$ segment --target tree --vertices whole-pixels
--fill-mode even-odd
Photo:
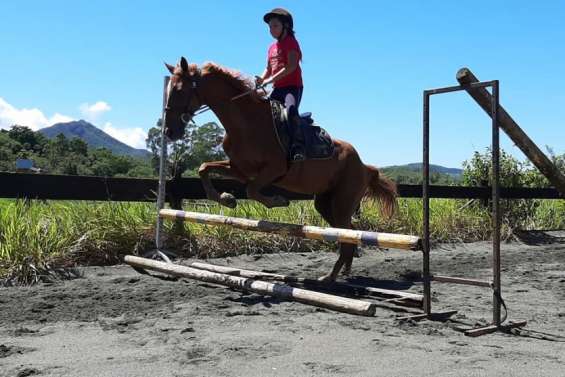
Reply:
[[[484,154],[475,151],[471,159],[463,162],[463,178],[462,183],[466,186],[476,186],[491,185],[492,179],[492,156],[491,149],[487,148]],[[499,158],[500,164],[500,186],[505,187],[522,187],[524,183],[524,164],[511,155],[501,149]]]
[[[112,177],[118,175],[127,175],[128,172],[136,166],[136,161],[132,158],[128,156],[115,155],[110,150],[103,148],[99,148],[92,151],[90,158],[91,160],[91,169],[94,175]]]
[[[78,155],[85,156],[87,155],[88,149],[88,144],[80,138],[75,137],[70,140],[69,144],[69,148],[70,152]]]
[[[45,172],[53,174],[86,175],[95,175],[111,177],[116,176],[134,176],[152,177],[150,162],[146,159],[136,158],[128,156],[116,155],[106,149],[91,149],[81,138],[74,138],[68,139],[62,134],[57,135],[54,139],[47,139],[41,133],[31,131],[28,127],[15,126],[10,130],[0,130],[0,171],[14,171],[16,158],[30,158],[34,160],[35,166],[40,167]]]
[[[32,131],[30,128],[23,126],[13,125],[8,132],[8,136],[13,140],[21,144],[26,149],[31,150],[38,146],[44,146],[47,142],[47,140],[41,133]]]
[[[193,124],[188,124],[183,137],[168,146],[168,175],[172,177],[179,177],[185,172],[190,171],[194,172],[203,162],[226,159],[225,154],[221,148],[221,144],[224,134],[224,130],[214,122],[210,122],[200,126]],[[160,154],[161,138],[161,120],[159,120],[154,128],[150,128],[146,142],[147,148],[152,152],[152,165],[156,171],[158,171]]]
[[[152,177],[154,172],[152,168],[149,164],[145,163],[136,166],[131,169],[127,172],[126,176],[131,177]]]
[[[544,186],[547,181],[539,172],[537,169],[533,168],[529,161],[521,162],[501,149],[500,156],[500,187],[539,187]],[[463,181],[464,185],[473,186],[481,186],[485,184],[491,185],[492,181],[492,159],[491,149],[488,147],[485,153],[475,152],[472,158],[468,161],[464,161]],[[501,200],[501,207],[503,215],[503,222],[512,227],[520,227],[528,224],[535,215],[537,207],[541,204],[539,200]],[[550,153],[554,162],[558,166],[565,161],[565,156],[557,157]]]
[[[61,170],[69,170],[60,168],[67,157],[69,150],[69,141],[63,134],[59,134],[53,139],[49,140],[45,149],[45,152],[48,163],[47,167],[50,172],[55,173],[61,173]]]
[[[16,154],[13,152],[21,147],[19,143],[8,136],[8,131],[1,130],[0,133],[0,171],[11,171],[15,170],[15,166]]]
[[[525,163],[526,170],[524,180],[525,185],[532,187],[551,187],[552,185],[548,179],[535,167],[531,161],[527,160]],[[550,147],[546,146],[547,152],[551,161],[562,174],[565,174],[565,154],[560,155],[556,155]]]

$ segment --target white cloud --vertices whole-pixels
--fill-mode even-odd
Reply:
[[[43,112],[36,108],[28,109],[24,108],[20,109],[16,108],[0,97],[0,129],[8,129],[14,125],[26,126],[33,130],[50,126],[56,123],[69,122],[75,119],[58,113],[50,117],[45,116]],[[145,140],[147,136],[147,132],[138,127],[132,128],[114,128],[110,122],[106,122],[101,129],[108,134],[118,140],[132,147],[145,149],[146,145]],[[91,120],[101,114],[112,109],[106,102],[100,101],[92,105],[84,104],[80,106],[81,112]]]
[[[99,101],[91,105],[91,104],[86,103],[81,104],[79,108],[86,120],[94,121],[102,114],[111,110],[111,106],[107,103],[103,101]]]
[[[14,125],[19,125],[28,127],[33,130],[37,130],[41,128],[47,127],[60,122],[68,122],[74,120],[71,117],[56,113],[49,118],[44,115],[43,112],[36,108],[28,109],[24,108],[18,109],[13,106],[0,97],[0,128],[7,129]]]
[[[50,126],[57,123],[64,123],[73,121],[74,119],[68,116],[63,115],[58,113],[57,113],[50,118],[49,119],[48,124],[45,126]]]
[[[118,140],[132,147],[136,148],[145,149],[146,147],[145,139],[147,138],[147,132],[142,129],[138,127],[134,128],[120,128],[120,129],[113,127],[111,123],[107,121],[101,130]]]

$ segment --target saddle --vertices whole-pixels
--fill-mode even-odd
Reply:
[[[327,159],[333,156],[335,148],[331,137],[327,131],[316,124],[312,118],[311,113],[300,113],[301,122],[300,127],[303,133],[306,155],[306,159]],[[290,122],[287,111],[283,104],[275,100],[270,100],[273,119],[273,126],[280,146],[287,157],[288,162],[292,160],[290,148],[292,144],[293,126]]]

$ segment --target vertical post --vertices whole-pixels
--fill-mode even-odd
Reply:
[[[165,188],[166,184],[166,171],[167,149],[167,138],[165,134],[165,111],[167,100],[167,90],[170,78],[169,76],[165,76],[164,79],[162,112],[161,121],[161,149],[159,165],[159,179],[158,186],[157,209],[157,218],[155,242],[156,242],[156,248],[158,251],[162,249],[162,238],[161,238],[163,223],[163,219],[159,216],[159,212],[164,206],[166,192]]]
[[[491,108],[492,120],[492,204],[493,238],[493,324],[500,327],[501,321],[501,304],[500,300],[501,294],[500,267],[500,226],[499,185],[500,165],[499,134],[498,117],[499,95],[499,82],[495,79],[492,86]]]
[[[430,213],[429,208],[429,107],[430,95],[428,91],[424,91],[423,96],[423,176],[422,187],[423,209],[423,283],[424,287],[423,292],[423,305],[425,314],[431,315],[431,288],[430,265],[430,243],[429,220]]]

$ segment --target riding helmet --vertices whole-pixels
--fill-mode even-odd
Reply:
[[[265,23],[267,23],[273,18],[279,18],[283,23],[287,22],[289,30],[293,30],[293,20],[292,16],[290,12],[283,8],[274,8],[274,9],[264,15],[263,19]]]

